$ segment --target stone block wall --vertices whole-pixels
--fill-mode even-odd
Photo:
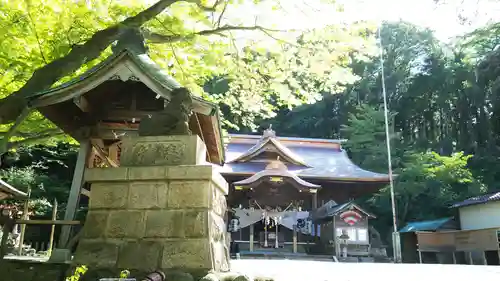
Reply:
[[[135,270],[166,270],[179,269],[197,276],[205,274],[208,270],[229,271],[229,255],[225,239],[225,224],[223,219],[226,208],[227,183],[212,165],[185,165],[178,166],[125,167],[98,169],[89,169],[85,174],[86,181],[91,183],[91,197],[89,209],[82,236],[73,262],[97,268],[111,268]]]

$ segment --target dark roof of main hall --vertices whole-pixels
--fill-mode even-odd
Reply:
[[[304,160],[308,167],[287,164],[288,170],[305,179],[316,179],[338,181],[351,181],[356,182],[360,181],[383,182],[388,182],[389,178],[387,174],[381,174],[365,170],[359,167],[350,160],[347,154],[341,147],[342,140],[317,139],[288,137],[275,137],[279,142]],[[260,171],[264,170],[267,163],[258,161],[236,162],[231,162],[231,160],[236,159],[257,144],[262,137],[258,135],[252,135],[232,134],[226,148],[226,163],[221,167],[220,172],[225,175],[252,175]]]

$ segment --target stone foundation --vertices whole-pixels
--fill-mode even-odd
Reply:
[[[65,281],[66,273],[71,265],[64,263],[51,263],[23,260],[9,260],[5,259],[0,261],[0,280],[11,281]]]
[[[199,153],[205,153],[204,145],[197,136],[190,136],[170,137],[141,137],[129,140],[124,145],[122,166],[128,163],[129,167],[95,169],[87,169],[84,179],[91,184],[91,196],[89,208],[81,239],[73,263],[86,265],[90,268],[142,270],[147,271],[160,269],[165,271],[180,270],[191,273],[198,278],[210,271],[229,271],[229,255],[225,239],[226,228],[223,217],[226,210],[227,183],[212,165],[200,165]],[[177,163],[189,163],[193,165],[170,165]],[[154,160],[155,157],[163,160]]]

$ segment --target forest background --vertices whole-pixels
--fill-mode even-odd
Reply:
[[[151,56],[176,79],[195,93],[219,105],[223,118],[223,128],[229,133],[259,133],[271,124],[278,135],[315,138],[348,139],[344,146],[353,161],[362,168],[387,174],[387,160],[381,80],[381,67],[377,42],[377,23],[372,21],[341,22],[325,26],[283,31],[256,24],[246,25],[224,15],[231,8],[241,3],[221,1],[168,1],[167,12],[156,14],[140,25],[146,32]],[[432,30],[403,21],[382,23],[381,35],[390,121],[393,169],[398,176],[395,182],[399,228],[411,221],[434,219],[454,215],[449,204],[479,194],[499,190],[500,173],[496,167],[500,157],[500,51],[497,47],[500,42],[500,23],[493,22],[447,42],[437,38]],[[54,199],[58,200],[62,216],[69,191],[77,152],[76,144],[35,111],[29,113],[14,133],[10,131],[16,119],[11,97],[21,95],[34,79],[32,73],[73,52],[84,52],[96,32],[125,21],[157,1],[134,2],[96,1],[0,1],[0,105],[0,152],[2,156],[0,177],[21,190],[32,189],[32,211],[39,216],[48,216]],[[377,193],[357,201],[378,216],[374,226],[387,238],[392,225],[389,190],[386,186]],[[54,83],[34,83],[40,91],[80,74],[110,54],[109,44],[92,59],[85,58],[75,69],[65,69]],[[270,10],[280,12],[279,2],[271,1]],[[343,15],[342,6],[338,3],[334,4],[336,14]]]

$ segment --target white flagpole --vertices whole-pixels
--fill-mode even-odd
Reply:
[[[385,129],[387,150],[388,170],[390,189],[391,203],[392,207],[393,233],[392,237],[393,239],[393,248],[394,258],[395,262],[401,262],[401,250],[400,246],[399,233],[397,227],[396,203],[395,201],[394,182],[393,182],[392,165],[390,139],[388,112],[387,97],[385,81],[384,61],[383,54],[383,44],[381,34],[381,30],[384,23],[380,22],[378,29],[379,55],[381,70],[381,78],[382,90],[384,105]]]

